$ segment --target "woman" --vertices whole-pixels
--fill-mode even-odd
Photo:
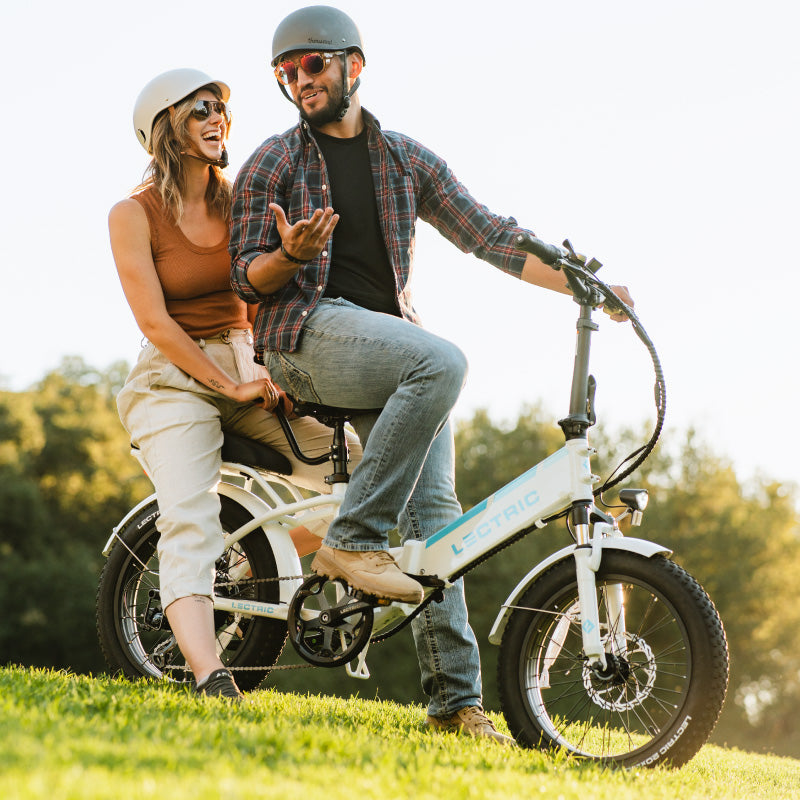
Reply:
[[[159,556],[161,601],[179,647],[201,693],[240,699],[242,694],[217,655],[211,597],[215,562],[224,549],[219,517],[220,505],[215,489],[219,476],[223,428],[264,442],[283,452],[293,465],[292,481],[320,492],[331,491],[323,480],[331,465],[311,467],[298,461],[291,453],[276,419],[269,413],[282,399],[263,367],[254,364],[249,309],[230,289],[228,250],[231,187],[221,171],[228,164],[225,143],[230,122],[228,85],[194,69],[177,69],[159,75],[142,90],[134,110],[134,125],[139,141],[152,158],[144,180],[132,196],[114,205],[109,216],[111,246],[124,293],[147,343],[117,399],[121,420],[143,455],[159,501]],[[329,451],[330,431],[312,419],[301,419],[291,423],[303,450],[313,456]],[[301,555],[316,548],[320,540],[301,527],[292,533]],[[349,442],[353,462],[360,460],[361,447],[354,437]]]

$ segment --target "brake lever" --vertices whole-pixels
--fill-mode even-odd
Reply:
[[[569,239],[565,239],[562,243],[562,246],[566,249],[569,254],[570,258],[579,265],[584,266],[586,261],[586,256],[578,253],[575,251]]]

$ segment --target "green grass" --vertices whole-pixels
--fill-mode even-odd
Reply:
[[[800,792],[800,760],[746,754],[708,745],[682,770],[609,771],[532,751],[513,750],[463,737],[430,733],[423,728],[424,708],[383,702],[257,691],[242,706],[229,706],[226,701],[196,697],[178,686],[77,676],[54,671],[0,667],[0,798],[58,800],[164,800],[244,800],[308,798],[363,800],[370,798],[546,798],[550,800],[591,797],[600,800],[699,798],[796,798]]]

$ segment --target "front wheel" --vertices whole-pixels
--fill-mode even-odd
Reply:
[[[542,574],[522,596],[511,615],[500,645],[498,678],[501,706],[511,732],[522,746],[563,749],[578,757],[626,767],[666,764],[678,767],[692,758],[709,737],[721,711],[728,682],[728,651],[724,631],[715,607],[700,585],[678,565],[661,556],[646,558],[629,552],[605,551],[596,578],[601,634],[608,666],[602,671],[591,668],[583,652],[575,562],[570,558],[555,565]],[[623,600],[624,615],[613,611],[614,598]],[[616,626],[624,618],[624,630]]]

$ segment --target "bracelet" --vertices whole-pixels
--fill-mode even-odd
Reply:
[[[280,247],[281,253],[286,259],[293,263],[301,265],[308,263],[314,259],[305,260],[299,259],[289,254],[284,247],[282,242]]]

